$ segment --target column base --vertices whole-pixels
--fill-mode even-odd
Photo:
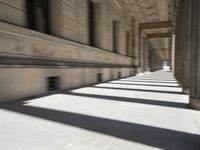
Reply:
[[[145,68],[145,70],[144,68],[145,72],[150,72],[150,68]]]
[[[200,99],[192,98],[190,97],[189,107],[196,110],[200,110]]]
[[[183,87],[183,84],[180,82],[178,82],[180,87]]]
[[[142,72],[142,68],[138,67],[136,73],[137,74],[143,73]]]
[[[190,88],[183,88],[183,93],[187,95],[190,95]]]

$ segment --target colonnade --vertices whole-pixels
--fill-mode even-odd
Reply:
[[[183,92],[190,95],[190,107],[194,109],[200,109],[200,17],[199,19],[200,13],[200,1],[198,0],[182,0],[179,2],[178,9],[176,19],[176,23],[175,34],[176,38],[175,43],[175,53],[174,74],[176,78],[180,83],[180,84],[183,88]]]

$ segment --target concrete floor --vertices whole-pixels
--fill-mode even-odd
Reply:
[[[181,94],[182,89],[180,88],[170,72],[159,71],[150,74],[146,74],[91,86],[40,98],[23,101],[18,101],[6,103],[0,105],[0,149],[3,150],[151,150],[155,149],[178,150],[200,150],[200,112],[192,110],[187,108],[188,96]]]

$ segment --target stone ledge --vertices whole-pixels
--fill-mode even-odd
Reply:
[[[41,58],[25,57],[27,58],[19,57],[15,57],[14,55],[9,57],[1,56],[0,54],[0,65],[6,65],[10,68],[18,66],[24,67],[30,66],[39,67],[99,67],[103,68],[107,67],[112,68],[134,68],[137,66],[131,65],[121,64],[103,63],[96,61],[90,61],[72,60],[66,60],[68,59],[63,60],[49,59],[45,58]],[[3,66],[0,66],[0,68],[2,67],[3,69]]]
[[[6,23],[0,21],[0,36],[1,36],[3,40],[1,41],[0,52],[3,53],[8,53],[22,55],[30,55],[33,57],[41,56],[46,57],[50,56],[55,58],[56,59],[75,59],[73,60],[79,59],[83,61],[95,61],[97,60],[103,63],[121,64],[128,65],[137,65],[139,61],[135,58],[129,57],[121,54],[117,54],[107,50],[100,49],[86,45],[75,42],[70,41],[66,39],[60,38],[55,36],[42,33],[35,31],[22,27]]]

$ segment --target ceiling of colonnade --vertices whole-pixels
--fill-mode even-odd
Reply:
[[[116,0],[121,6],[127,14],[131,19],[135,19],[143,28],[143,26],[146,28],[141,29],[145,35],[149,36],[149,45],[151,49],[157,52],[157,54],[162,58],[160,59],[166,60],[170,58],[171,44],[172,23],[173,23],[175,0]]]

